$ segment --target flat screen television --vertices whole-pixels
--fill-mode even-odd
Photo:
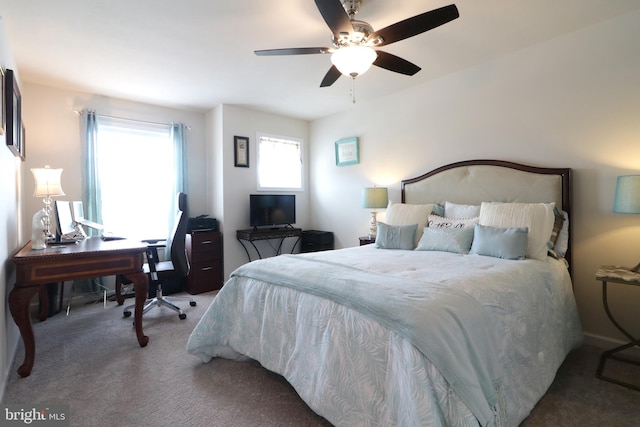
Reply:
[[[296,222],[295,210],[295,195],[282,195],[252,194],[250,197],[250,227],[264,227],[268,226],[274,228],[281,226],[289,226]]]

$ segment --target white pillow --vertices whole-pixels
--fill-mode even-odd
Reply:
[[[474,205],[458,204],[445,201],[444,213],[444,217],[449,218],[469,218],[478,217],[480,212],[480,205]]]
[[[423,232],[423,228],[428,225],[428,218],[431,213],[433,208],[433,204],[418,205],[389,202],[386,213],[384,222],[389,225],[396,225],[400,226],[417,224],[414,240],[414,248],[418,244]]]
[[[429,227],[434,228],[458,228],[456,229],[473,228],[478,222],[480,217],[466,218],[446,218],[433,214],[428,216],[428,221]]]
[[[504,228],[509,227],[528,227],[528,233],[526,257],[541,260],[545,260],[547,256],[547,244],[550,238],[552,232],[555,219],[554,214],[554,209],[555,203],[492,203],[482,202],[479,220],[480,225]]]

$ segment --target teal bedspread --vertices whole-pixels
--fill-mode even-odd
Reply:
[[[324,260],[287,255],[275,258],[252,262],[237,269],[231,276],[249,278],[310,293],[356,310],[372,318],[407,339],[432,362],[473,413],[481,425],[500,425],[497,408],[501,381],[497,352],[498,344],[487,313],[481,305],[465,293],[441,284],[377,273]]]

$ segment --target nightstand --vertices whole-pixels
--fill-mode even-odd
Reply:
[[[364,237],[359,237],[359,240],[360,246],[371,244],[375,243],[375,237],[372,238],[368,236],[362,236]]]
[[[607,359],[611,359],[640,366],[638,362],[616,354],[617,353],[633,347],[640,347],[640,338],[636,338],[624,329],[614,318],[609,309],[607,297],[607,282],[640,287],[640,274],[633,272],[626,268],[615,266],[602,266],[596,273],[596,280],[602,281],[602,287],[603,291],[602,295],[604,308],[607,315],[615,327],[625,335],[630,341],[626,344],[613,348],[602,353],[596,374],[597,378],[610,382],[635,390],[640,391],[640,385],[636,385],[628,383],[603,375],[603,372]]]

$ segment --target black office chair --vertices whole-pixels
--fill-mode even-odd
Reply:
[[[160,261],[158,255],[158,248],[166,247],[166,240],[144,240],[148,245],[146,252],[147,261],[144,265],[144,271],[149,275],[149,290],[156,289],[156,295],[145,302],[143,314],[155,307],[165,306],[177,312],[180,319],[186,319],[186,314],[170,300],[175,299],[188,299],[191,306],[196,306],[196,302],[190,297],[174,297],[168,298],[162,295],[162,284],[172,280],[177,280],[184,286],[190,267],[185,246],[188,219],[187,208],[187,195],[180,192],[177,196],[178,204],[178,212],[170,243],[170,260]],[[121,293],[122,277],[117,277],[116,282],[116,294],[118,299],[120,305],[122,300]],[[136,305],[126,306],[123,313],[124,317],[131,317],[131,311]]]

